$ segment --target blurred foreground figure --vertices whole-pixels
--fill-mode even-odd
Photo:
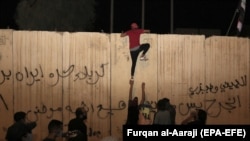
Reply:
[[[14,115],[14,124],[13,124],[8,128],[5,139],[8,141],[32,141],[32,129],[33,129],[37,126],[36,122],[28,122],[27,119],[27,114],[25,112],[19,111],[21,112],[16,112]]]
[[[207,116],[207,112],[201,109],[197,109],[193,111],[192,110],[189,116],[185,119],[183,120],[181,124],[184,125],[204,125],[206,124]]]
[[[87,131],[87,127],[85,123],[87,119],[87,111],[82,107],[80,107],[76,109],[75,113],[76,117],[73,119],[71,119],[68,125],[68,132],[70,133],[74,132],[78,132],[76,136],[72,136],[67,140],[72,141],[88,141]]]

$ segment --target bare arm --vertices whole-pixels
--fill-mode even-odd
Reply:
[[[132,100],[132,93],[134,81],[132,80],[129,81],[130,86],[129,93],[129,100]]]
[[[147,29],[144,29],[144,33],[150,33],[151,31]]]
[[[140,104],[143,104],[145,101],[145,82],[143,82],[142,85],[142,96]]]
[[[185,125],[194,120],[195,120],[195,117],[197,113],[195,112],[197,111],[191,111],[190,115],[184,119],[181,123],[183,125]]]
[[[122,32],[120,36],[120,37],[124,37],[127,36],[126,32]]]

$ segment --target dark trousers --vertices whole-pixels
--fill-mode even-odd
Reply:
[[[132,78],[134,75],[135,69],[137,61],[137,59],[139,55],[140,52],[143,51],[142,54],[145,55],[150,47],[150,44],[148,43],[144,43],[146,44],[141,44],[138,50],[134,51],[130,51],[131,59],[132,59],[131,74]]]

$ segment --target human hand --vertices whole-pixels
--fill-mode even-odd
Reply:
[[[197,110],[195,109],[193,110],[191,110],[190,115],[190,117],[196,118],[197,116]]]
[[[134,84],[134,81],[130,79],[129,84],[132,85]]]
[[[145,86],[145,82],[142,82],[142,87],[144,90]]]

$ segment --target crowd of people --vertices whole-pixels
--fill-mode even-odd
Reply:
[[[175,106],[171,104],[169,99],[167,98],[163,98],[158,100],[156,106],[156,111],[154,111],[151,105],[148,101],[145,100],[145,82],[142,82],[141,86],[142,88],[142,94],[140,103],[138,103],[138,98],[136,95],[132,100],[132,94],[134,82],[134,80],[130,80],[129,83],[130,87],[129,88],[129,101],[126,125],[176,125],[176,120],[175,122],[176,116],[176,111]],[[201,109],[196,109],[191,111],[189,116],[184,119],[181,123],[181,125],[205,125],[206,123],[207,117],[207,113],[205,110]],[[150,113],[153,113],[153,116],[150,116]]]
[[[157,101],[156,108],[156,112],[152,107],[150,103],[146,100],[145,96],[146,92],[145,88],[147,83],[143,82],[141,84],[141,89],[142,93],[140,103],[137,96],[133,97],[133,92],[134,80],[129,79],[129,95],[127,113],[127,119],[125,125],[175,125],[176,111],[175,107],[171,104],[169,98],[162,98]],[[87,120],[87,111],[82,107],[78,107],[75,112],[75,118],[71,119],[68,124],[68,131],[63,133],[63,122],[59,120],[53,119],[48,123],[48,136],[44,137],[43,141],[56,141],[56,137],[65,137],[69,141],[86,141],[88,140],[86,120]],[[31,122],[27,120],[27,114],[21,111],[14,114],[14,122],[8,129],[5,138],[8,141],[32,141],[32,130],[37,126],[37,122]],[[190,112],[190,115],[185,118],[180,124],[183,125],[205,125],[207,118],[207,112],[202,109],[195,109]],[[106,137],[105,140],[111,139],[116,141],[116,138],[112,137]]]
[[[68,130],[67,132],[63,132],[63,123],[61,120],[53,119],[48,123],[48,136],[44,137],[43,141],[56,141],[58,137],[64,137],[69,141],[88,141],[87,130],[86,122],[87,116],[87,112],[84,107],[80,107],[76,109],[75,114],[76,117],[70,120],[68,126]],[[33,141],[32,134],[32,130],[37,126],[37,122],[31,122],[27,120],[27,115],[24,111],[19,111],[14,114],[14,122],[9,128],[8,126],[7,132],[5,138],[8,141]]]

